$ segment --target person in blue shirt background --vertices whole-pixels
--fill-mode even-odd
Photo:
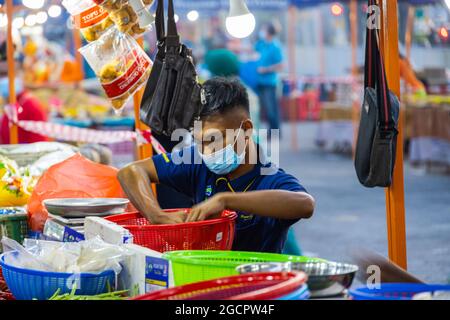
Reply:
[[[205,220],[216,216],[224,210],[232,210],[238,212],[233,250],[281,253],[284,246],[289,227],[303,218],[310,218],[313,214],[315,202],[298,180],[272,164],[261,160],[262,157],[255,157],[258,153],[259,147],[252,139],[253,124],[249,114],[249,101],[245,87],[236,79],[214,78],[204,82],[200,130],[194,130],[194,145],[174,153],[160,155],[130,164],[119,171],[118,177],[124,190],[135,207],[151,222],[157,224],[172,224]],[[171,187],[191,198],[195,204],[187,216],[184,212],[166,213],[162,211],[151,189],[151,183],[160,183]],[[234,130],[235,134],[224,134],[230,129]],[[217,140],[219,136],[225,138]]]
[[[275,38],[279,32],[278,24],[273,23],[263,24],[260,33],[260,38],[255,46],[255,50],[259,55],[258,66],[257,70],[258,74],[257,79],[257,87],[261,105],[266,114],[270,129],[280,129],[280,114],[277,93],[277,87],[280,81],[278,75],[283,69],[283,55],[280,42]]]

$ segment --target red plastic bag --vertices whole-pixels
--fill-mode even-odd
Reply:
[[[49,168],[42,176],[39,180],[34,190],[28,203],[29,220],[32,231],[42,231],[46,220],[48,216],[48,212],[42,202],[44,199],[59,198],[122,198],[126,197],[121,187],[117,178],[117,174],[118,170],[112,167],[95,163],[85,158],[78,153],[70,158]]]

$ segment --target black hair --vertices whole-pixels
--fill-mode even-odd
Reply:
[[[236,108],[240,108],[249,113],[249,100],[247,90],[238,79],[232,78],[216,77],[207,81],[203,84],[201,97],[202,109],[200,116],[202,118],[214,115],[222,115]]]
[[[277,29],[273,23],[269,23],[267,26],[267,31],[269,35],[274,36],[278,34],[278,30]]]

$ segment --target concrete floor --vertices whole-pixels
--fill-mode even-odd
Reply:
[[[316,123],[299,124],[298,130],[300,150],[294,152],[290,147],[290,125],[283,126],[283,137],[280,149],[280,157],[281,167],[298,178],[307,189],[316,199],[317,205],[313,219],[302,221],[295,225],[295,232],[304,252],[311,253],[330,260],[341,261],[351,261],[349,253],[353,248],[362,247],[387,256],[387,243],[385,201],[385,194],[383,188],[369,189],[361,186],[357,179],[351,158],[323,152],[314,145],[314,139],[317,129]],[[427,174],[411,167],[405,163],[405,193],[407,242],[409,271],[418,277],[430,283],[450,283],[450,176]]]

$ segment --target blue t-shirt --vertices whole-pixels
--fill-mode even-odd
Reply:
[[[259,40],[255,45],[255,49],[260,55],[258,63],[258,67],[267,67],[275,65],[281,63],[283,60],[283,56],[281,46],[278,41],[274,40],[270,42],[267,42],[263,40]],[[276,72],[270,72],[272,73],[258,74],[258,84],[263,85],[272,86],[276,86],[279,81],[278,76]]]
[[[230,190],[225,180],[226,176],[217,175],[211,172],[203,162],[199,161],[197,147],[189,147],[175,154],[158,155],[153,158],[160,182],[192,198],[195,204],[199,203],[219,192],[229,192]],[[268,252],[281,253],[285,243],[289,227],[300,219],[286,220],[259,216],[248,212],[237,212],[236,231],[232,250],[243,251]],[[259,190],[284,190],[302,192],[307,192],[296,178],[277,168],[274,175],[261,175],[261,167],[270,167],[270,164],[256,164],[253,170],[236,179],[229,181],[234,191],[238,192]],[[192,164],[180,163],[179,159],[190,159]]]

